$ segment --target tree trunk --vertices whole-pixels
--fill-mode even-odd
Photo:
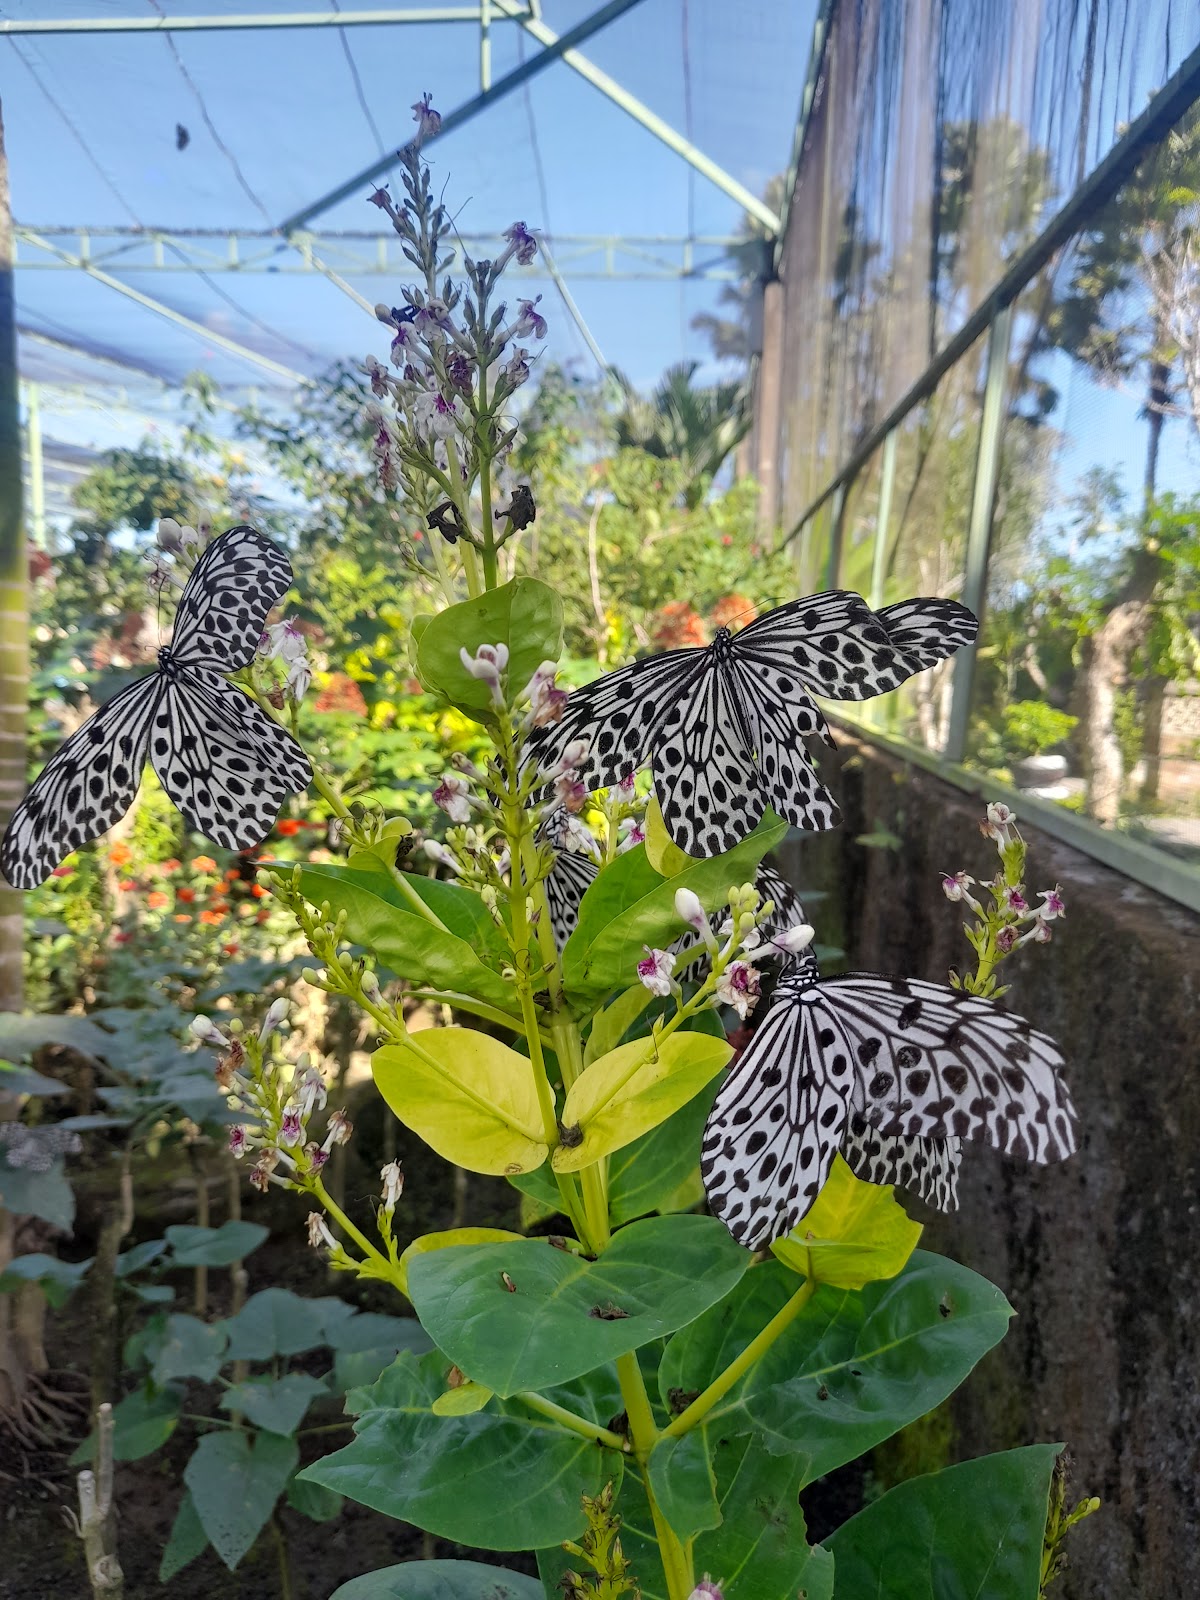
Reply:
[[[1145,766],[1140,794],[1142,801],[1152,804],[1158,801],[1161,777],[1162,731],[1166,692],[1170,680],[1158,674],[1149,674],[1144,681],[1144,694],[1142,710],[1143,724],[1143,737],[1142,750]]]
[[[1115,697],[1125,680],[1131,656],[1147,634],[1151,619],[1151,601],[1163,571],[1160,555],[1143,545],[1134,558],[1133,570],[1101,627],[1083,646],[1081,680],[1082,725],[1086,784],[1085,805],[1088,816],[1108,826],[1117,822],[1124,778],[1123,762],[1115,731]],[[1170,398],[1170,366],[1156,357],[1150,360],[1146,415],[1148,426],[1147,452],[1144,478],[1143,537],[1154,502],[1161,435]],[[1166,329],[1156,320],[1154,350],[1164,347]]]

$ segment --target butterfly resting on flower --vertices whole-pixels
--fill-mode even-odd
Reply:
[[[0,847],[0,869],[11,886],[28,890],[43,882],[69,853],[103,833],[130,809],[148,759],[168,795],[195,830],[231,851],[252,848],[269,833],[283,799],[306,788],[313,774],[299,743],[227,677],[252,662],[267,615],[291,585],[293,569],[276,544],[249,526],[238,525],[214,540],[201,556],[182,590],[171,644],[159,650],[157,669],[116,694],[58,749],[14,813]]]

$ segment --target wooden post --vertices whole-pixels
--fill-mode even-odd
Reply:
[[[95,1600],[121,1600],[124,1593],[123,1575],[116,1549],[116,1523],[113,1498],[113,1417],[111,1404],[105,1403],[98,1407],[96,1471],[85,1469],[78,1474],[79,1530],[84,1544],[89,1580]]]
[[[755,435],[757,444],[756,475],[760,484],[759,525],[768,535],[774,531],[780,515],[780,441],[782,421],[783,289],[782,282],[775,280],[764,284],[762,308],[762,347],[758,375],[757,410]]]

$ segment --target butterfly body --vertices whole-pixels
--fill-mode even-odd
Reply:
[[[147,761],[192,828],[233,851],[257,845],[271,828],[284,798],[308,786],[312,770],[297,741],[226,677],[252,661],[267,614],[291,584],[291,564],[274,543],[249,526],[237,526],[210,543],[183,588],[171,643],[158,650],[156,669],[120,691],[75,732],[53,756],[10,821],[0,852],[0,869],[11,886],[28,890],[44,881],[68,854],[111,827],[131,806]]]

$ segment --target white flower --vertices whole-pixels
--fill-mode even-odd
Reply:
[[[323,1109],[327,1102],[327,1089],[321,1072],[315,1067],[306,1063],[301,1070],[298,1063],[298,1082],[294,1083],[294,1089],[297,1095],[302,1116],[307,1119],[314,1109]],[[305,1056],[300,1060],[305,1063]]]
[[[272,1002],[259,1032],[259,1041],[264,1042],[287,1020],[289,1009],[289,1001],[283,997]]]
[[[469,822],[471,814],[470,787],[466,779],[453,773],[446,773],[432,794],[433,802],[448,815],[453,822],[463,824]]]
[[[192,1020],[189,1026],[189,1030],[199,1041],[226,1050],[230,1045],[231,1041],[229,1037],[218,1028],[207,1016],[197,1015]]]
[[[672,975],[675,964],[675,956],[670,952],[643,946],[647,956],[637,963],[637,975],[640,982],[653,994],[660,996],[670,995],[672,988]]]
[[[289,663],[304,659],[307,655],[307,642],[296,621],[289,618],[268,626],[260,637],[259,654],[266,659],[274,659]]]
[[[543,727],[560,721],[568,698],[567,691],[555,687],[556,665],[550,661],[544,661],[536,670],[521,698],[529,700],[529,724],[533,727]]]
[[[1057,883],[1051,891],[1039,891],[1039,897],[1043,902],[1042,906],[1037,908],[1037,915],[1043,922],[1049,922],[1058,918],[1065,916],[1065,902],[1062,897],[1061,887]]]
[[[518,301],[518,318],[510,330],[510,336],[518,339],[531,336],[539,340],[545,339],[547,332],[546,319],[535,309],[542,298],[539,294],[534,300],[522,299]]]
[[[966,898],[969,902],[968,886],[976,882],[964,869],[955,874],[944,876],[942,880],[942,889],[947,899],[952,902],[958,902]]]
[[[722,1003],[735,1009],[740,1018],[744,1019],[754,1007],[760,994],[760,979],[757,971],[748,961],[734,960],[725,970],[718,981],[716,992],[717,997]]]
[[[380,1175],[383,1187],[382,1198],[385,1211],[389,1216],[394,1212],[395,1206],[401,1197],[404,1185],[404,1176],[399,1162],[393,1161],[381,1169]]]
[[[332,1249],[338,1249],[337,1240],[332,1234],[321,1214],[317,1212],[310,1212],[307,1219],[308,1244],[315,1249],[325,1245]]]
[[[181,528],[175,519],[168,517],[158,519],[156,530],[156,540],[161,549],[172,552],[178,552],[182,549]]]
[[[769,942],[771,947],[785,954],[796,954],[808,947],[814,936],[815,928],[806,924],[799,924],[780,931]]]

